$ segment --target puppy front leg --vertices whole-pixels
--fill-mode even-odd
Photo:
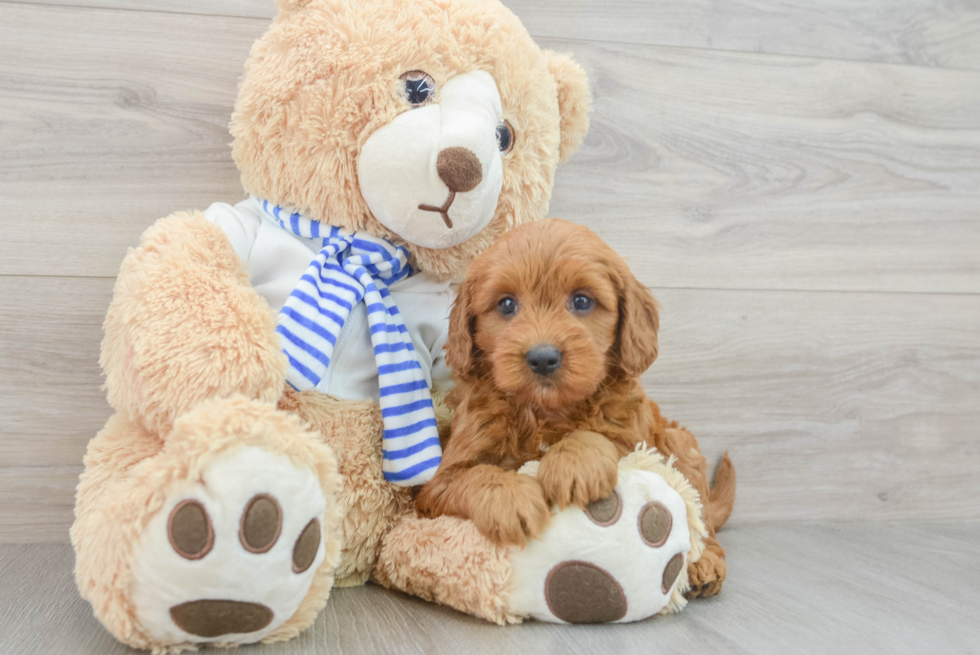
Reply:
[[[542,459],[537,477],[549,501],[562,509],[573,504],[584,508],[591,502],[611,495],[617,483],[620,452],[614,443],[599,433],[588,431],[574,431],[549,448]]]
[[[490,465],[477,465],[472,467],[438,472],[434,478],[424,486],[416,500],[416,507],[422,516],[433,517],[445,514],[471,519],[482,534],[499,545],[515,545],[523,547],[529,539],[538,536],[550,520],[550,508],[541,487],[533,477]]]

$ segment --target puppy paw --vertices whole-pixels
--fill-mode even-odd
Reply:
[[[551,447],[542,459],[538,471],[538,479],[548,501],[562,509],[574,504],[583,509],[590,503],[610,496],[617,484],[619,456],[615,446],[603,436],[592,432],[574,432]]]
[[[691,586],[685,595],[689,598],[714,596],[720,593],[727,574],[727,567],[723,552],[720,547],[714,544],[709,544],[698,560],[689,564],[688,569],[688,575]]]
[[[550,507],[541,486],[534,478],[511,471],[506,471],[475,494],[470,505],[470,517],[482,534],[499,545],[514,545],[523,547],[529,539],[537,537],[547,525],[551,516]]]

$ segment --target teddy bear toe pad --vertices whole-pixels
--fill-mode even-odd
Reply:
[[[320,520],[327,504],[315,473],[294,467],[286,456],[271,453],[256,447],[243,447],[213,460],[196,483],[189,483],[173,493],[159,513],[151,518],[135,552],[133,602],[141,625],[157,641],[168,643],[216,641],[234,643],[256,642],[291,618],[310,588],[316,569],[325,557]]]
[[[245,634],[261,630],[270,624],[274,617],[273,611],[261,604],[227,600],[213,600],[208,599],[187,602],[171,608],[170,613],[174,623],[186,632],[200,637],[211,638],[232,634]]]
[[[514,614],[544,621],[577,623],[629,622],[643,619],[662,611],[668,604],[691,547],[685,500],[660,475],[646,470],[621,470],[616,490],[611,496],[592,502],[584,511],[574,506],[556,513],[544,534],[521,550],[515,550],[509,607]]]
[[[627,611],[627,601],[622,587],[613,576],[601,568],[591,563],[578,561],[564,561],[552,568],[545,581],[545,599],[551,612],[558,618],[569,623],[601,623],[618,621],[624,617]]]
[[[168,536],[172,549],[186,559],[193,560],[202,558],[210,552],[214,542],[214,533],[210,519],[203,505],[195,500],[189,499],[180,502],[170,513],[168,524]]]

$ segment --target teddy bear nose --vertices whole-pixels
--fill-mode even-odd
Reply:
[[[561,366],[562,358],[561,352],[554,345],[539,345],[528,351],[526,356],[526,360],[530,368],[536,375],[543,376],[547,376],[553,373]]]
[[[437,171],[439,176],[452,192],[467,192],[475,188],[482,180],[482,166],[478,157],[469,149],[462,147],[449,147],[441,151],[437,158]]]

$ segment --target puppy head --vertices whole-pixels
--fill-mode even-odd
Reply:
[[[550,219],[516,228],[471,264],[452,310],[449,339],[446,348],[447,361],[458,379],[492,379],[497,388],[522,400],[551,410],[589,398],[607,377],[637,377],[651,365],[657,354],[658,313],[655,298],[634,277],[622,259],[590,229],[558,219]]]

